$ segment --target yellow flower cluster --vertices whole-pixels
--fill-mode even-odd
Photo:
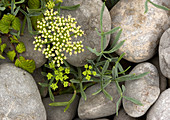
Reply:
[[[78,36],[82,36],[84,33],[85,32],[80,29],[82,27],[78,26],[77,28],[75,18],[73,18],[70,16],[66,17],[68,18],[58,16],[58,12],[57,11],[53,11],[53,9],[49,9],[51,10],[46,10],[46,12],[44,14],[45,18],[41,19],[43,20],[37,22],[37,28],[40,30],[37,32],[41,33],[39,35],[35,37],[35,41],[33,43],[35,46],[34,50],[42,51],[46,58],[52,58],[52,62],[57,64],[58,68],[62,63],[63,65],[63,60],[67,58],[66,57],[64,53],[69,53],[69,55],[80,53],[84,51],[82,43],[82,41],[77,41],[77,40],[73,42],[72,39],[75,38],[75,40]]]
[[[70,73],[70,68],[64,68],[60,66],[57,70],[54,68],[55,70],[54,71],[54,75],[50,73],[47,74],[47,76],[48,80],[52,79],[54,77],[56,81],[56,82],[51,84],[50,87],[54,90],[56,90],[58,87],[58,85],[57,85],[59,81],[65,86],[63,87],[67,87],[69,84],[68,80],[67,82],[66,80],[70,77],[66,76]]]
[[[85,66],[84,64],[84,68],[87,70],[83,71],[83,75],[86,76],[86,79],[89,80],[91,79],[91,75],[95,76],[97,74],[96,71],[90,71],[92,70],[92,66],[90,64],[89,67],[87,63]]]
[[[46,7],[49,9],[53,9],[53,8],[55,5],[55,3],[51,1],[49,1],[48,3],[47,1]]]

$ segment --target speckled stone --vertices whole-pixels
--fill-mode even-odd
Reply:
[[[18,68],[13,64],[9,63],[5,63],[0,65],[0,111],[0,120],[46,120],[46,112],[41,99],[38,89],[34,80],[30,73],[27,72],[19,68]]]
[[[91,95],[95,92],[100,89],[100,85],[98,84],[94,85],[90,87],[85,91],[87,98],[86,102],[82,97],[80,100],[78,108],[78,114],[79,118],[84,119],[92,119],[99,118],[115,114],[116,112],[116,102],[118,101],[119,97],[115,83],[111,83],[104,89],[113,97],[113,101],[109,100],[102,92],[96,95]]]
[[[146,62],[144,63],[138,64],[138,65],[134,67],[132,71],[129,73],[131,74],[135,73],[137,75],[146,72],[150,72],[150,73],[139,79],[130,81],[126,81],[125,84],[126,90],[124,94],[125,96],[137,99],[138,100],[143,104],[143,106],[137,105],[131,102],[124,99],[123,100],[123,106],[127,114],[132,117],[139,117],[145,114],[150,107],[157,99],[160,93],[159,82],[159,77],[158,72],[155,66],[150,63]]]
[[[161,93],[161,94],[155,104],[152,106],[147,115],[147,119],[145,120],[170,120],[170,113],[169,115],[170,111],[170,88],[168,89]]]
[[[49,103],[53,103],[52,102],[50,98],[44,98],[43,101],[45,107],[47,112],[47,119],[50,120],[73,120],[73,119],[75,116],[77,108],[79,98],[77,95],[76,97],[73,102],[73,104],[72,102],[69,108],[65,113],[64,110],[66,106],[62,106],[58,107],[54,106],[49,106]],[[61,95],[55,96],[55,101],[53,102],[65,102],[69,101],[72,97],[72,94],[65,94]]]
[[[160,40],[159,49],[159,62],[161,71],[164,76],[170,79],[170,28],[166,30],[162,36]]]
[[[126,53],[124,57],[126,60],[137,63],[145,61],[151,58],[155,54],[159,40],[164,30],[168,28],[168,24],[169,22],[168,17],[165,11],[157,8],[150,4],[148,4],[148,8],[149,8],[147,13],[144,13],[145,9],[145,0],[120,0],[110,11],[112,23],[112,28],[116,26],[120,26],[123,30],[123,31],[118,42],[123,41],[121,40],[126,40],[122,47],[115,53],[119,54]],[[161,5],[163,3],[159,0],[151,0],[155,3]],[[113,42],[116,34],[112,34],[111,39],[111,45]]]
[[[70,6],[80,4],[80,7],[76,10],[72,11],[64,10],[61,11],[61,15],[64,14],[65,16],[70,15],[73,17],[75,17],[77,22],[77,25],[80,25],[85,34],[81,37],[78,37],[78,40],[82,40],[83,42],[84,47],[85,51],[82,53],[76,55],[72,55],[72,56],[67,55],[67,61],[71,64],[75,66],[82,66],[86,64],[88,62],[85,60],[89,59],[92,60],[96,59],[96,56],[87,49],[86,46],[88,46],[92,48],[96,48],[96,49],[99,53],[101,46],[101,39],[100,37],[95,30],[96,27],[100,32],[100,12],[103,4],[101,0],[66,0],[68,1],[63,1],[62,5],[66,6]],[[105,32],[111,30],[111,20],[110,15],[106,7],[105,8],[103,16],[103,29]],[[107,39],[106,46],[108,45],[110,39],[110,35],[107,35],[106,38]],[[74,41],[75,37],[73,40]]]

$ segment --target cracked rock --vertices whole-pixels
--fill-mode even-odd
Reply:
[[[123,40],[126,40],[122,47],[118,50],[115,52],[120,55],[123,53],[126,53],[124,57],[126,60],[137,63],[145,61],[151,58],[155,54],[159,40],[164,30],[168,29],[169,20],[167,14],[164,10],[159,9],[150,4],[147,5],[149,9],[147,13],[144,13],[145,9],[145,0],[120,0],[110,11],[112,23],[112,28],[115,27],[120,26],[123,30],[123,31],[118,42],[118,43]],[[152,0],[152,3],[153,2],[160,5],[163,3],[159,0]],[[111,37],[111,45],[113,42],[116,34],[112,34]]]
[[[92,48],[97,48],[95,49],[99,52],[101,48],[101,39],[100,37],[95,30],[96,27],[99,31],[100,33],[100,14],[102,6],[102,4],[103,4],[101,0],[69,0],[71,1],[66,0],[68,1],[63,1],[62,5],[65,6],[71,6],[75,5],[80,4],[80,6],[77,10],[71,11],[67,10],[63,10],[61,11],[61,15],[63,14],[64,16],[71,15],[71,16],[76,18],[77,24],[77,25],[81,26],[81,28],[84,32],[85,33],[82,37],[78,37],[77,39],[82,41],[84,46],[85,51],[76,55],[70,55],[72,56],[67,55],[67,61],[71,64],[78,67],[85,65],[87,62],[86,60],[88,59],[93,60],[97,58],[97,56],[89,51],[86,47],[87,46],[91,47]],[[105,8],[103,16],[103,28],[104,32],[111,30],[111,20],[110,15],[106,7]],[[105,48],[106,48],[108,44],[110,39],[110,35],[107,35],[106,38],[107,40]],[[71,39],[74,40],[75,40],[75,38]]]
[[[136,80],[126,81],[125,84],[126,90],[124,94],[125,96],[133,98],[138,100],[143,104],[142,106],[138,105],[135,104],[131,102],[124,99],[123,100],[123,106],[127,114],[132,117],[139,117],[145,114],[150,107],[157,99],[160,93],[159,82],[159,77],[158,72],[155,66],[150,63],[146,62],[144,63],[139,64],[129,73],[131,74],[135,73],[137,75],[146,72],[150,72],[150,73],[141,78]]]
[[[0,120],[46,120],[46,112],[41,99],[38,89],[34,80],[30,73],[27,72],[17,67],[10,63],[0,64],[0,109]]]
[[[169,115],[170,111],[170,98],[169,100],[170,96],[170,88],[168,89],[161,93],[161,94],[155,104],[152,106],[147,115],[147,119],[145,120],[170,120],[170,113]]]
[[[170,79],[170,28],[166,30],[163,34],[160,40],[159,49],[159,62],[161,71],[164,76]]]

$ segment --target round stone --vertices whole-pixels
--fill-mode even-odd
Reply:
[[[146,62],[147,63],[143,63],[139,64],[133,68],[133,69],[130,73],[130,74],[134,74],[138,75],[145,72],[149,72],[149,74],[148,74],[143,77],[136,80],[126,81],[125,84],[126,90],[124,94],[124,95],[128,97],[133,98],[140,101],[143,105],[142,106],[135,104],[130,101],[128,101],[125,99],[123,99],[123,106],[127,114],[132,117],[139,117],[145,114],[150,107],[157,99],[160,93],[159,82],[159,77],[158,72],[155,66],[150,63]]]
[[[160,41],[159,48],[159,62],[161,71],[164,76],[170,79],[170,28],[166,30],[162,36]]]
[[[0,111],[0,120],[46,120],[46,112],[41,99],[38,88],[37,87],[35,81],[31,75],[31,74],[25,71],[20,68],[18,68],[13,64],[9,63],[5,63],[0,65]]]
[[[51,104],[52,102],[50,98],[44,98],[43,101],[45,107],[47,112],[47,119],[50,120],[73,120],[74,116],[75,117],[78,104],[79,97],[77,95],[76,97],[72,103],[70,105],[66,112],[64,112],[64,110],[66,106],[57,106],[59,107],[53,106],[49,106],[50,102]],[[61,95],[55,96],[55,101],[53,102],[67,102],[71,99],[73,95],[71,94],[65,94]]]
[[[170,120],[170,113],[169,115],[170,111],[170,98],[169,100],[170,96],[170,88],[168,89],[161,93],[161,94],[155,104],[152,106],[147,115],[147,119],[145,120]]]
[[[145,61],[151,58],[155,54],[159,40],[164,30],[167,29],[169,22],[168,17],[165,11],[166,10],[159,9],[148,3],[148,12],[144,14],[145,10],[145,0],[120,0],[110,11],[112,23],[112,28],[116,26],[120,26],[123,30],[123,31],[118,42],[118,43],[123,40],[126,40],[122,47],[118,50],[115,52],[120,55],[123,53],[126,53],[124,57],[126,60],[137,63]],[[163,3],[159,0],[153,0],[151,1],[155,3],[160,5]],[[112,44],[116,35],[117,34],[112,34],[111,37],[111,44]]]
[[[77,39],[78,41],[82,41],[84,43],[82,43],[84,47],[84,52],[76,54],[70,55],[72,56],[67,55],[67,62],[68,62],[74,66],[75,66],[79,67],[84,65],[87,63],[87,59],[93,60],[97,58],[97,56],[89,51],[86,47],[87,46],[92,48],[96,48],[97,52],[101,51],[101,38],[97,33],[95,30],[96,27],[100,33],[100,15],[101,9],[103,4],[101,0],[72,0],[70,1],[63,1],[62,5],[65,6],[71,6],[75,5],[80,4],[80,6],[77,10],[71,11],[67,10],[63,10],[61,11],[61,15],[68,16],[66,15],[70,15],[75,18],[76,18],[77,24],[78,25],[82,27],[80,28],[84,31],[84,35],[82,37],[78,37]],[[111,30],[111,20],[110,15],[106,7],[105,6],[103,17],[103,31],[106,32],[110,30]],[[108,44],[110,39],[110,35],[107,35],[106,38],[106,44],[105,48],[106,48]],[[75,38],[71,39],[74,41],[74,40],[76,41],[76,39]]]
[[[78,114],[79,118],[84,119],[93,119],[107,116],[112,115],[116,113],[116,103],[120,97],[116,87],[115,83],[110,83],[106,88],[105,90],[113,97],[113,101],[110,100],[101,92],[96,95],[92,95],[93,93],[97,91],[101,88],[100,84],[97,84],[90,87],[85,91],[87,98],[86,102],[82,97],[80,100],[78,108]]]

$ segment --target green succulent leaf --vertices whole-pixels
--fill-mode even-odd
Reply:
[[[75,83],[80,83],[80,81],[79,80],[71,79],[70,82]]]
[[[100,53],[96,51],[96,48],[92,49],[92,48],[87,46],[86,48],[91,52],[95,54],[97,55],[95,56],[100,56]]]
[[[109,66],[109,61],[107,60],[104,65],[102,70],[102,74],[104,74],[108,68]]]
[[[18,53],[22,53],[26,51],[26,50],[25,46],[23,42],[19,42],[19,43],[16,47],[16,49]]]
[[[5,57],[3,57],[0,53],[0,59],[5,59]]]
[[[52,92],[50,86],[48,90],[49,90],[50,99],[53,101],[54,101],[54,96]]]
[[[143,13],[147,13],[148,9],[148,0],[146,0],[145,3],[145,12]]]
[[[54,103],[50,103],[49,106],[64,106],[68,105],[68,102],[52,102]]]
[[[45,87],[49,87],[49,84],[47,83],[39,83],[40,86]]]
[[[21,26],[20,19],[18,17],[14,17],[16,18],[12,21],[12,28],[15,30],[19,31]]]
[[[116,51],[124,44],[125,40],[124,40],[120,42],[110,50],[108,51],[104,51],[104,53],[112,53]]]
[[[103,92],[108,99],[112,101],[113,101],[113,97],[105,90],[103,88]]]
[[[33,72],[35,69],[35,64],[34,60],[30,60],[26,59],[22,56],[20,56],[17,60],[16,58],[15,64],[16,66],[21,68],[31,73],[33,73]]]
[[[142,106],[143,104],[139,101],[133,98],[127,97],[128,96],[123,96],[123,98],[136,104]]]
[[[152,2],[153,1],[148,0],[152,5],[160,9],[166,10],[169,11],[170,9],[164,6],[159,5]]]
[[[1,50],[1,52],[2,54],[7,45],[5,43],[0,46]]]
[[[41,72],[42,75],[46,77],[47,75],[47,73],[45,72]]]
[[[118,116],[119,105],[121,101],[122,97],[120,97],[116,104],[116,115]]]
[[[135,80],[143,77],[149,73],[150,72],[146,72],[138,75],[132,74],[122,76],[115,79],[116,81],[121,82],[129,80]]]
[[[8,51],[7,53],[7,57],[12,61],[14,61],[15,55],[16,57],[16,53],[13,49],[13,51]]]
[[[104,33],[104,35],[112,34],[113,33],[120,29],[120,27],[117,27],[113,28],[113,29],[109,31]]]
[[[82,82],[80,82],[80,89],[81,95],[84,99],[85,101],[87,98],[83,88]]]

